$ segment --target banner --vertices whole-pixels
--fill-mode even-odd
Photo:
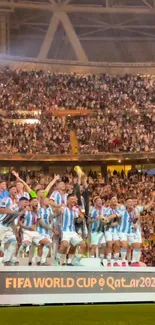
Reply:
[[[7,272],[3,271],[5,272],[0,272],[0,296],[9,295],[27,295],[66,294],[91,294],[114,293],[155,293],[155,272],[109,272],[98,272],[66,271],[62,272],[46,271],[28,272],[24,271],[18,272]],[[70,300],[72,303],[72,296],[70,295]]]

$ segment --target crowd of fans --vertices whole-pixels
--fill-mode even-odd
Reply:
[[[11,120],[17,119],[22,117],[11,117],[9,119],[1,118],[1,129],[3,132],[3,137],[1,140],[1,151],[9,153],[12,149],[12,152],[27,153],[38,153],[36,152],[53,154],[62,153],[70,153],[70,130],[74,129],[75,130],[79,145],[79,152],[83,154],[90,154],[118,152],[155,152],[155,125],[153,121],[151,122],[150,118],[145,115],[143,118],[139,117],[134,114],[128,118],[128,114],[121,116],[121,109],[118,115],[112,117],[112,114],[107,115],[104,113],[98,113],[93,116],[77,117],[78,118],[71,117],[72,123],[68,125],[68,121],[65,117],[61,118],[55,117],[48,113],[42,114],[38,117],[34,117],[34,124],[28,123],[18,125]]]
[[[56,118],[52,116],[49,118],[45,116],[41,116],[40,123],[30,124],[18,124],[7,122],[3,119],[0,123],[0,127],[3,135],[0,140],[0,153],[10,153],[31,154],[65,154],[70,152],[70,136],[69,131],[65,125],[65,121],[61,118]]]
[[[29,71],[17,70],[12,70],[7,67],[0,71],[0,108],[11,111],[12,110],[27,110],[29,111],[39,109],[43,111],[51,109],[99,109],[103,110],[113,104],[116,111],[121,106],[125,109],[132,108],[133,105],[139,106],[143,110],[154,104],[155,98],[154,89],[155,81],[155,77],[151,76],[138,76],[126,75],[122,77],[115,76],[104,74],[97,75],[87,74],[81,74],[71,73],[71,74],[44,72],[40,70]]]
[[[154,237],[155,231],[155,215],[153,211],[152,214],[147,214],[141,218],[143,220],[141,221],[142,227],[143,241],[142,250],[142,254],[141,258],[143,262],[149,266],[155,266],[155,235]]]
[[[92,109],[94,114],[83,117],[73,118],[72,123],[76,131],[79,144],[79,151],[85,154],[89,153],[118,152],[146,152],[155,151],[155,95],[154,91],[155,81],[155,76],[134,76],[130,75],[120,76],[115,76],[103,74],[98,75],[84,74],[74,74],[46,73],[40,70],[32,71],[12,70],[7,67],[0,71],[0,102],[1,128],[5,136],[1,141],[1,150],[4,152],[22,152],[29,153],[33,152],[56,153],[68,153],[70,146],[69,132],[70,128],[66,123],[64,118],[58,122],[52,118],[52,111],[58,109]],[[13,119],[38,119],[41,125],[26,125],[14,126],[11,121]],[[19,138],[19,142],[15,140]]]
[[[135,103],[143,108],[146,104],[148,105],[154,103],[154,77],[146,77],[126,75],[123,77],[119,77],[107,75],[75,74],[45,73],[42,71],[34,71],[12,70],[6,68],[0,72],[0,86],[1,108],[9,110],[16,110],[20,109],[25,110],[34,110],[39,109],[44,110],[60,108],[70,109],[103,109],[112,103],[116,105],[123,104],[127,107]]]
[[[79,148],[81,153],[88,153],[119,152],[148,152],[155,151],[155,130],[154,132],[155,122],[153,116],[153,110],[149,117],[149,110],[144,112],[137,109],[126,109],[125,111],[120,106],[116,111],[115,107],[105,110],[104,113],[98,113],[94,116],[81,117],[74,119],[74,126],[77,131],[77,136],[79,143]]]

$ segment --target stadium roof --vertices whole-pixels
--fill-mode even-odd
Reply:
[[[0,8],[11,8],[13,9],[18,8],[29,9],[48,10],[53,12],[61,10],[65,10],[67,12],[84,12],[105,13],[125,13],[123,12],[130,13],[148,13],[154,12],[155,4],[155,0],[97,0],[38,0],[34,1],[30,0],[2,0],[0,3]]]
[[[116,62],[120,61],[129,62],[155,61],[155,0],[35,0],[2,0],[0,3],[0,11],[3,22],[3,36],[1,31],[1,39],[3,39],[3,47],[9,54],[27,57],[37,57],[41,60],[48,59],[76,60],[81,62],[96,61],[112,61]],[[4,43],[6,37],[6,45]],[[5,29],[6,35],[4,34]]]

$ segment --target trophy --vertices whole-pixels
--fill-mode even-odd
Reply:
[[[75,166],[74,169],[75,173],[76,172],[80,179],[87,177],[86,176],[84,172],[82,170],[80,166]]]

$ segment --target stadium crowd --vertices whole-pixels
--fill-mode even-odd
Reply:
[[[94,116],[87,116],[74,119],[73,123],[74,127],[77,131],[77,136],[79,143],[79,148],[81,153],[85,153],[120,152],[146,152],[155,151],[155,138],[153,110],[149,117],[149,110],[144,112],[137,109],[130,108],[125,110],[120,107],[116,109],[115,107],[107,110],[103,113],[99,113]]]
[[[80,74],[75,74],[45,73],[42,71],[33,71],[13,70],[6,68],[0,71],[0,92],[1,128],[4,134],[4,140],[1,138],[2,144],[3,152],[19,152],[29,153],[33,152],[54,153],[68,153],[70,149],[70,140],[69,136],[70,128],[64,118],[56,120],[52,115],[53,111],[57,109],[89,109],[93,110],[93,115],[81,116],[76,118],[72,117],[72,125],[76,131],[79,144],[79,151],[84,154],[91,153],[118,152],[144,152],[155,151],[155,133],[154,129],[155,117],[155,96],[154,94],[155,76],[138,76],[127,75],[123,76]],[[14,125],[11,120],[16,119],[33,119],[37,119],[40,125]],[[20,140],[18,144],[16,138]],[[30,144],[29,148],[26,143]]]
[[[68,129],[65,124],[64,118],[56,118],[52,116],[49,117],[42,115],[39,123],[31,124],[19,124],[11,123],[7,121],[3,120],[0,121],[0,125],[3,135],[0,140],[0,152],[3,153],[39,154],[65,154],[70,152],[70,134]]]
[[[119,115],[114,117],[105,115],[105,113],[98,113],[94,116],[76,117],[69,117],[72,122],[69,126],[67,117],[55,117],[50,114],[42,114],[35,120],[33,124],[31,122],[19,123],[14,123],[16,117],[12,117],[13,121],[9,119],[2,118],[0,122],[1,129],[4,135],[1,139],[1,151],[9,153],[11,150],[16,153],[50,153],[48,154],[66,153],[70,153],[70,131],[74,128],[79,144],[79,150],[81,154],[90,154],[118,152],[151,152],[155,151],[155,139],[154,122],[148,122],[146,115],[143,120],[139,119],[133,114],[129,122],[127,114],[121,120],[121,110]]]
[[[52,240],[52,258],[53,263],[63,264],[70,259],[74,265],[79,264],[83,255],[96,256],[97,250],[103,265],[105,257],[109,266],[111,266],[111,259],[114,258],[114,266],[119,266],[122,262],[122,266],[126,266],[127,259],[134,266],[139,266],[140,260],[149,266],[155,265],[154,257],[155,243],[154,245],[155,222],[155,177],[140,174],[136,171],[130,171],[127,177],[123,172],[120,174],[115,171],[112,175],[109,171],[106,179],[99,174],[90,171],[87,176],[77,170],[77,174],[75,171],[67,172],[62,175],[51,176],[42,174],[38,176],[34,172],[28,175],[25,182],[14,170],[8,177],[8,188],[6,188],[6,182],[1,179],[0,186],[0,238],[2,242],[1,251],[4,251],[4,265],[11,265],[18,262],[18,257],[23,255],[29,251],[29,265],[31,265],[34,253],[34,246],[39,247],[37,260],[38,266],[41,263],[47,265],[47,259]],[[17,244],[10,247],[6,254],[3,245],[7,243],[14,236],[14,232],[10,234],[14,221],[15,219],[16,235]],[[124,229],[125,221],[123,220],[128,220],[128,227]],[[79,248],[75,252],[75,247]],[[15,257],[15,250],[17,254]]]
[[[121,105],[124,109],[132,108],[133,105],[140,107],[141,110],[148,108],[154,104],[155,97],[154,92],[155,76],[134,76],[130,75],[120,76],[116,76],[104,74],[97,75],[87,74],[79,74],[73,73],[69,74],[61,73],[54,73],[50,72],[46,73],[40,70],[26,71],[18,69],[12,70],[8,67],[7,67],[0,71],[0,108],[8,111],[27,110],[29,111],[39,109],[43,111],[51,109],[99,109],[103,110],[113,104],[116,110]]]

